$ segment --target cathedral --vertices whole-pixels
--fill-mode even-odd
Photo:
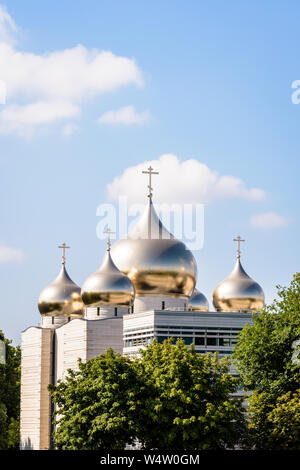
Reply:
[[[53,405],[47,387],[66,377],[69,369],[76,369],[79,357],[85,361],[111,348],[120,354],[135,355],[155,338],[159,343],[170,337],[183,338],[186,344],[194,344],[197,352],[202,353],[218,351],[220,356],[230,355],[236,343],[236,336],[246,323],[251,323],[252,313],[262,310],[264,303],[263,289],[245,272],[240,259],[240,236],[236,239],[238,246],[236,264],[228,277],[217,285],[213,293],[213,308],[211,310],[206,296],[196,288],[197,278],[197,266],[194,256],[184,243],[174,237],[161,222],[155,210],[152,199],[151,176],[154,172],[151,166],[147,172],[149,176],[148,204],[143,215],[127,236],[111,245],[109,228],[107,247],[101,266],[85,280],[81,288],[72,281],[66,269],[65,243],[60,246],[63,251],[61,269],[56,279],[42,290],[38,302],[38,308],[41,315],[41,326],[31,326],[22,333],[21,392],[21,449],[47,449],[51,447]]]

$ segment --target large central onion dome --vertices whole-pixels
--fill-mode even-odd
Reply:
[[[193,293],[189,300],[188,305],[188,310],[193,311],[209,311],[209,303],[205,295],[197,289],[195,288]]]
[[[51,284],[44,288],[40,295],[38,302],[38,308],[42,316],[64,316],[78,318],[83,317],[84,309],[80,293],[80,287],[73,282],[69,276],[63,262],[61,270],[57,277]]]
[[[189,297],[193,292],[196,280],[197,271],[196,262],[193,255],[182,242],[173,237],[163,225],[157,215],[152,203],[152,198],[150,193],[148,206],[132,231],[128,234],[126,238],[120,240],[113,244],[112,249],[112,258],[120,270],[130,278],[135,288],[136,296],[146,296],[151,295],[160,296],[183,297]]]
[[[99,269],[88,277],[83,284],[81,292],[84,304],[89,307],[99,307],[104,305],[125,306],[130,306],[134,299],[135,292],[131,280],[120,271],[113,262],[110,253],[110,248],[109,248]]]
[[[241,264],[240,259],[240,252],[238,249],[238,257],[234,269],[227,278],[220,283],[218,285],[215,289],[213,295],[213,302],[214,306],[217,311],[231,312],[246,311],[261,311],[264,305],[264,292],[260,285],[256,282],[246,273]]]

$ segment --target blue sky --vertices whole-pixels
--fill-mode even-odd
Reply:
[[[202,250],[195,252],[198,265],[198,286],[207,296],[210,302],[213,289],[232,269],[236,252],[232,239],[239,234],[248,241],[242,245],[242,258],[245,270],[264,287],[267,303],[276,296],[276,284],[287,285],[299,267],[298,232],[298,206],[300,106],[292,103],[292,82],[300,78],[299,61],[299,1],[151,1],[56,1],[10,0],[0,8],[0,79],[6,83],[7,93],[6,104],[0,104],[0,208],[1,224],[0,247],[0,273],[2,300],[0,328],[18,344],[21,330],[40,321],[36,301],[42,288],[56,276],[60,266],[60,255],[57,245],[65,241],[72,247],[68,256],[68,272],[78,285],[99,266],[106,244],[96,236],[96,208],[109,200],[108,186],[127,169],[148,161],[159,161],[163,154],[176,154],[180,165],[191,159],[207,166],[208,175],[229,176],[240,182],[239,191],[229,188],[215,198],[210,195],[205,206],[205,242]],[[154,188],[162,184],[175,194],[174,181],[181,181],[181,195],[190,184],[171,168],[168,178],[155,179]],[[215,191],[196,164],[199,175],[199,187],[204,185],[212,195]],[[251,197],[244,192],[259,188],[261,197]],[[132,181],[129,185],[132,193],[139,184]],[[197,180],[191,187],[197,199]]]

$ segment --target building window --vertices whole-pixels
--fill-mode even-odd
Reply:
[[[229,338],[219,338],[219,346],[228,346],[226,347],[230,346],[230,342]]]
[[[165,301],[162,301],[162,310],[166,309],[165,308]]]
[[[97,316],[101,315],[100,314],[100,309],[101,308],[97,307]]]
[[[218,345],[217,338],[209,338],[208,336],[207,341],[207,346],[216,346]]]
[[[114,310],[114,315],[117,316],[117,307],[115,307]]]
[[[169,338],[166,336],[158,336],[157,339],[158,343],[161,344],[166,340]]]
[[[182,337],[183,340],[184,338],[184,343],[187,345],[189,345],[193,343],[193,338],[191,337]]]
[[[195,340],[195,345],[203,345],[205,344],[204,337],[196,337]]]

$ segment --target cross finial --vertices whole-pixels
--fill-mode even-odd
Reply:
[[[107,251],[110,251],[111,247],[111,243],[110,238],[111,234],[115,234],[115,232],[112,232],[109,226],[108,226],[106,230],[102,233],[107,234]]]
[[[155,172],[151,166],[149,166],[148,171],[142,171],[143,174],[148,174],[149,176],[149,182],[148,186],[149,192],[148,197],[152,198],[152,191],[153,189],[151,185],[152,183],[152,175],[157,174],[159,174],[159,172]]]
[[[238,245],[237,252],[237,258],[240,259],[241,250],[240,249],[240,243],[246,241],[242,239],[241,239],[240,235],[235,239],[232,240],[235,241],[236,241]]]
[[[70,246],[67,246],[65,242],[62,245],[58,246],[58,247],[62,249],[62,264],[65,264],[66,263],[65,250],[68,248],[70,248]]]

